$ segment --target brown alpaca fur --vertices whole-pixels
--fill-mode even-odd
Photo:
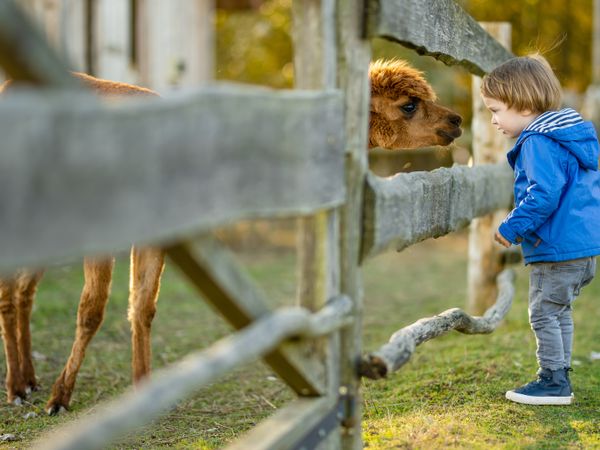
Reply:
[[[38,388],[32,361],[29,321],[36,288],[42,276],[42,271],[34,272],[23,270],[11,278],[0,278],[0,324],[3,334],[7,368],[6,385],[8,402],[20,404],[30,391]],[[76,335],[69,358],[63,370],[55,382],[46,409],[49,414],[55,414],[68,408],[78,372],[85,356],[87,346],[101,325],[110,290],[114,261],[113,257],[84,259],[84,285],[78,310]],[[131,251],[130,287],[128,318],[131,324],[132,336],[132,381],[137,382],[150,372],[151,349],[150,344],[150,327],[155,313],[161,275],[164,267],[164,254],[161,249],[149,247],[143,248],[133,247]],[[74,74],[87,87],[102,96],[157,96],[151,90],[127,84],[98,79],[82,74]],[[8,82],[0,88],[0,92],[10,86]]]
[[[372,64],[370,70],[372,99],[371,107],[369,147],[380,146],[395,149],[447,144],[460,135],[460,117],[448,109],[434,103],[435,94],[419,72],[400,61],[385,62],[379,61]],[[31,353],[29,322],[34,295],[43,272],[21,271],[11,278],[0,278],[0,324],[2,328],[7,365],[6,385],[8,402],[21,403],[29,391],[37,388]],[[87,346],[101,325],[110,290],[114,260],[107,258],[84,258],[84,285],[78,311],[76,335],[70,356],[62,372],[55,382],[46,409],[50,415],[68,408],[78,372],[84,358]],[[129,310],[128,318],[131,324],[132,336],[132,376],[135,383],[150,373],[150,327],[155,313],[161,275],[164,267],[164,252],[158,248],[134,248],[131,252]],[[158,95],[151,90],[127,84],[98,79],[82,74],[75,74],[86,86],[102,96]],[[402,112],[401,108],[414,104],[414,111]],[[8,81],[0,90],[9,86]]]
[[[369,71],[371,90],[369,148],[380,147],[391,149],[399,149],[416,148],[437,145],[447,145],[461,135],[460,125],[463,119],[451,110],[435,103],[436,95],[421,73],[403,61],[395,60],[387,61],[379,60],[371,64]]]

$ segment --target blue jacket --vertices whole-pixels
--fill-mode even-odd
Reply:
[[[523,130],[512,149],[507,154],[508,162],[514,170],[515,180],[514,187],[515,207],[500,226],[499,231],[512,244],[521,244],[526,265],[535,262],[555,262],[591,256],[600,254],[600,173],[598,169],[599,150],[597,136],[592,124],[584,121],[576,111],[568,108],[560,111],[550,111],[542,114]]]

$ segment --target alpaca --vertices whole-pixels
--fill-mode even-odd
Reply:
[[[7,368],[6,381],[8,403],[20,404],[29,392],[38,388],[32,361],[29,321],[35,293],[43,271],[20,270],[13,278],[0,278],[0,324],[3,334]],[[47,413],[52,415],[68,409],[78,372],[85,356],[87,346],[101,325],[110,290],[114,261],[113,257],[93,258],[86,257],[84,261],[84,286],[79,304],[75,339],[67,363],[52,387],[52,394],[46,406]],[[161,275],[164,267],[164,253],[161,249],[152,247],[139,248],[134,246],[131,252],[129,308],[128,316],[132,332],[132,376],[135,383],[150,372],[151,349],[150,344],[150,326],[155,313]],[[158,96],[155,92],[145,88],[106,80],[100,80],[84,74],[75,73],[84,85],[103,97],[138,96]],[[0,87],[0,92],[9,87],[10,81]]]
[[[460,136],[462,117],[450,110],[435,103],[436,95],[421,73],[401,60],[378,60],[370,65],[369,74],[371,85],[370,121],[369,126],[369,148],[382,147],[389,149],[400,149],[417,148],[436,145],[447,145]]]
[[[387,62],[379,61],[371,65],[370,73],[372,94],[369,147],[384,146],[395,149],[448,144],[461,133],[459,126],[462,119],[452,111],[434,103],[435,96],[432,89],[419,72],[398,61]],[[0,324],[3,334],[7,368],[6,383],[8,403],[20,404],[29,392],[38,388],[32,361],[29,322],[34,296],[43,272],[22,270],[10,278],[0,278]],[[101,325],[110,290],[114,261],[113,257],[99,258],[85,257],[84,262],[84,285],[78,310],[76,335],[68,361],[53,386],[51,395],[45,410],[52,415],[68,409],[77,374],[84,358],[87,346]],[[150,340],[150,328],[155,313],[162,272],[164,268],[164,253],[160,248],[152,247],[138,248],[134,246],[131,251],[129,310],[128,315],[132,331],[132,377],[135,384],[149,374],[151,353]],[[127,84],[98,79],[82,74],[75,74],[86,86],[103,96],[158,95],[151,90]]]

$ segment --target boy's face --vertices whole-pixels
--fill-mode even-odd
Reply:
[[[508,108],[506,104],[498,100],[491,98],[482,95],[483,102],[492,114],[492,124],[496,126],[501,132],[511,138],[519,137],[519,135],[539,114],[528,111],[517,111],[513,108]]]

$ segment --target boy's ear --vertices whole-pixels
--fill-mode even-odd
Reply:
[[[521,115],[526,117],[529,116],[534,115],[534,113],[530,110],[528,109],[526,109],[520,112]]]

